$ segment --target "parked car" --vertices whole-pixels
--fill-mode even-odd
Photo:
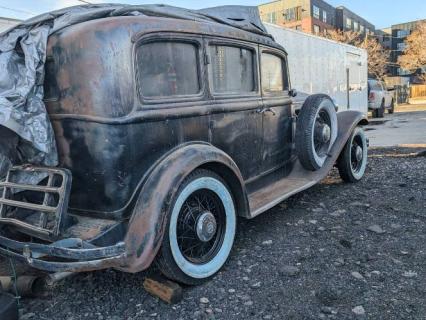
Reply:
[[[373,79],[368,79],[368,106],[369,110],[372,110],[373,116],[375,118],[383,118],[384,114],[386,108],[390,114],[394,113],[394,105],[395,107],[393,89],[388,89],[384,82]]]
[[[231,252],[237,228],[237,218],[254,218],[287,198],[318,183],[336,164],[344,181],[357,182],[364,174],[367,163],[367,141],[361,126],[368,122],[361,112],[350,110],[336,113],[334,102],[325,94],[310,95],[296,113],[292,100],[296,93],[288,76],[286,51],[269,37],[218,23],[140,16],[105,18],[77,24],[51,35],[48,42],[45,83],[45,100],[59,150],[60,165],[54,168],[27,166],[13,167],[0,185],[4,190],[0,198],[0,254],[26,263],[35,268],[51,272],[78,272],[111,268],[133,273],[147,269],[154,261],[168,278],[191,285],[206,281],[221,269]],[[37,185],[17,182],[16,175],[30,175],[35,172],[45,174],[47,178]]]

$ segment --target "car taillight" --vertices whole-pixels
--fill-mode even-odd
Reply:
[[[369,100],[374,100],[375,99],[375,95],[374,92],[370,92],[369,96]]]

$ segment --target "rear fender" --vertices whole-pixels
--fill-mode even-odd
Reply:
[[[361,112],[352,110],[343,111],[338,113],[338,138],[330,153],[332,154],[332,159],[337,159],[347,142],[352,133],[357,126],[364,126],[369,124],[367,117]]]
[[[141,189],[139,197],[134,207],[132,215],[130,219],[128,231],[125,240],[126,250],[128,257],[125,266],[120,268],[121,270],[132,273],[141,271],[147,268],[153,261],[161,245],[167,221],[166,216],[174,198],[178,188],[189,173],[198,168],[214,164],[218,164],[222,168],[226,167],[234,175],[243,195],[243,199],[239,198],[236,202],[243,202],[243,210],[248,210],[248,203],[243,181],[240,171],[232,159],[224,152],[209,144],[200,142],[184,146],[171,153],[154,168]]]

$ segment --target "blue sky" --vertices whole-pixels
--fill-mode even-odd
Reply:
[[[383,28],[395,24],[415,20],[426,19],[426,0],[330,0],[326,1],[334,6],[343,5],[361,16],[376,26],[376,28]],[[82,3],[77,0],[0,0],[0,16],[13,18],[24,19],[31,17],[33,15],[56,9]],[[122,0],[116,2],[133,4],[162,3],[194,9],[198,8],[232,4],[235,5],[256,5],[269,1],[249,0],[176,0],[171,1],[163,0],[158,1],[154,0]],[[87,0],[94,3],[105,2],[114,2],[114,0]]]

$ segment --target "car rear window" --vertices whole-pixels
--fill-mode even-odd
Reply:
[[[285,62],[282,58],[273,54],[267,53],[262,53],[261,69],[262,81],[262,88],[264,92],[270,93],[283,91],[288,89],[288,81],[285,70],[286,72]]]
[[[136,54],[137,58],[138,78],[139,90],[142,96],[148,98],[152,98],[156,97],[161,98],[175,96],[185,96],[198,94],[201,89],[198,62],[198,45],[194,43],[163,41],[151,42],[141,44],[137,49]]]
[[[214,93],[225,94],[234,94],[249,93],[256,90],[254,65],[255,57],[254,51],[249,49],[235,46],[213,45],[209,46],[211,61],[209,65],[209,75],[213,90]]]
[[[374,80],[368,80],[368,88],[369,90],[373,90],[377,91],[378,90],[382,90],[382,87],[381,87],[379,82]]]

